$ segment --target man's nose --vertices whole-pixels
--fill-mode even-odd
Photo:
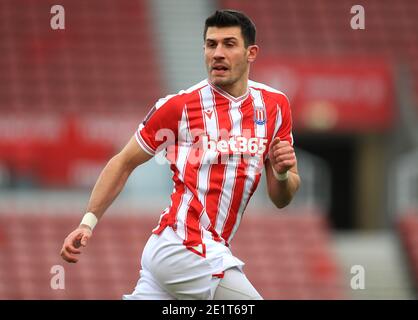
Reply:
[[[224,55],[224,51],[223,47],[221,43],[219,43],[216,48],[214,53],[213,58],[217,59],[221,59],[225,57]]]

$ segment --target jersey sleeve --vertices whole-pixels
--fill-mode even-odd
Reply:
[[[159,100],[154,106],[153,106],[137,129],[135,136],[138,143],[144,151],[151,155],[154,155],[171,144],[174,144],[178,137],[178,124],[180,120],[181,110],[181,105],[178,98],[170,96]]]
[[[287,141],[293,146],[294,143],[292,131],[292,119],[290,105],[288,98],[284,95],[282,95],[280,101],[278,105],[279,110],[278,111],[278,115],[276,121],[276,125],[278,129],[273,139],[279,137],[281,141]]]

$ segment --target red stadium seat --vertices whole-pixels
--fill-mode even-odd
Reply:
[[[22,0],[17,7],[15,2],[7,0],[0,3],[0,18],[6,25],[0,29],[2,44],[0,48],[0,95],[2,99],[0,111],[63,113],[82,113],[134,111],[141,117],[161,94],[160,69],[156,59],[156,46],[154,42],[152,18],[148,6],[148,1],[142,0],[135,1],[125,0],[116,1],[106,0],[76,1],[61,1],[66,11],[66,32],[52,31],[47,21],[51,6],[49,2],[39,3],[29,0]]]
[[[350,27],[350,9],[355,3],[348,1],[321,0],[315,1],[292,0],[280,1],[271,0],[251,1],[221,0],[220,8],[232,8],[249,13],[257,26],[258,42],[262,45],[263,53],[280,56],[308,57],[313,55],[324,56],[331,58],[343,55],[370,55],[391,58],[403,63],[407,63],[414,76],[416,97],[418,102],[418,46],[417,37],[418,23],[418,6],[416,0],[401,0],[394,2],[383,2],[379,0],[371,0],[363,5],[366,12],[366,32],[354,32]]]
[[[138,279],[140,267],[140,258],[144,245],[157,221],[156,217],[144,216],[106,216],[101,223],[77,264],[68,264],[62,261],[59,254],[63,240],[76,224],[78,220],[74,217],[41,215],[31,216],[2,214],[0,218],[0,226],[9,226],[1,229],[2,237],[0,256],[0,299],[121,299],[123,294],[132,292]],[[255,214],[247,213],[242,222],[241,228],[232,242],[232,249],[236,256],[246,262],[245,273],[266,299],[340,299],[345,297],[337,264],[330,249],[330,242],[324,216],[308,214],[292,215]],[[65,290],[51,289],[51,268],[56,265],[62,265],[65,269]]]

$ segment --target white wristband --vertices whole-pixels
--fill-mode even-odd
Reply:
[[[272,170],[273,168],[273,173],[275,177],[278,181],[283,181],[287,180],[289,176],[288,171],[287,171],[284,173],[280,173],[276,172],[276,171],[273,167]]]
[[[88,226],[93,230],[96,225],[98,221],[97,217],[91,212],[87,212],[83,217],[82,221],[81,221],[80,225],[83,224]]]

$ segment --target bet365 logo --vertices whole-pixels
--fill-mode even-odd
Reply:
[[[218,140],[220,141],[211,140],[207,135],[201,136],[202,147],[204,151],[210,150],[224,154],[255,154],[262,155],[265,151],[268,140],[264,138],[260,138],[254,137],[248,138],[244,136],[233,136],[228,139],[230,140]]]

